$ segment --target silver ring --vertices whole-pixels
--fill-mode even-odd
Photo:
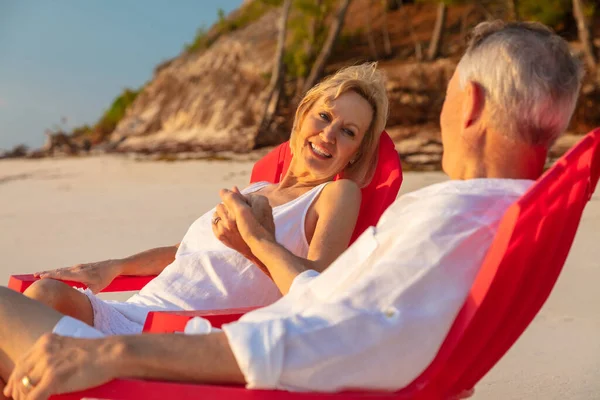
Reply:
[[[25,375],[22,379],[21,382],[24,387],[29,390],[30,390],[34,389],[35,385],[34,385],[29,377],[30,376]]]
[[[216,216],[212,219],[212,223],[215,225],[222,219],[218,216]]]

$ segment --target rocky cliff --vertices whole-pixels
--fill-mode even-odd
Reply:
[[[196,52],[187,52],[156,69],[154,78],[144,88],[110,137],[110,146],[118,151],[130,151],[146,153],[171,153],[193,151],[223,151],[246,152],[261,146],[277,144],[286,139],[293,117],[293,109],[285,107],[280,111],[272,130],[260,133],[258,127],[264,105],[275,45],[279,9],[272,9],[249,25],[218,37],[207,49]],[[433,62],[416,61],[416,54],[428,44],[435,19],[435,6],[421,4],[405,6],[384,15],[382,7],[372,6],[368,0],[355,0],[349,9],[344,30],[326,71],[331,72],[341,66],[364,61],[373,57],[364,29],[366,12],[370,13],[376,48],[381,57],[380,66],[387,73],[391,109],[388,131],[397,143],[398,150],[408,164],[429,168],[438,168],[441,155],[438,121],[446,86],[462,50],[465,30],[483,17],[470,6],[450,7],[441,58]],[[600,91],[594,86],[586,85],[571,129],[580,134],[600,123],[600,118],[595,111],[600,101]],[[392,53],[384,56],[383,28],[387,23]],[[287,79],[286,85],[293,87],[295,83]]]
[[[272,64],[273,40],[277,33],[277,20],[280,10],[273,10],[251,25],[221,37],[205,51],[182,55],[157,70],[154,78],[139,95],[111,136],[111,142],[117,142],[120,151],[140,151],[145,152],[164,151],[229,150],[244,152],[252,149],[262,140],[255,135],[265,100],[265,89]],[[263,139],[268,143],[274,143],[280,140],[276,131],[272,138]]]

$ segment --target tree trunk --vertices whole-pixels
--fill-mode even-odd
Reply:
[[[519,7],[518,0],[507,0],[507,5],[509,13],[509,18],[514,21],[519,21],[520,17],[519,18],[518,7]]]
[[[386,10],[391,11],[395,11],[399,9],[402,5],[402,0],[386,0],[385,3]]]
[[[377,60],[378,58],[377,50],[375,44],[375,40],[374,42],[371,20],[372,18],[371,13],[373,5],[373,0],[370,0],[369,2],[367,11],[365,13],[366,23],[365,21],[367,39],[372,60]]]
[[[332,23],[332,25],[329,30],[328,35],[322,49],[321,50],[305,83],[303,93],[306,93],[311,87],[315,85],[322,75],[327,61],[330,56],[337,38],[343,26],[345,15],[351,0],[341,0],[339,8],[335,19]]]
[[[317,41],[317,34],[322,28],[324,21],[325,16],[317,15],[312,19],[309,29],[309,36],[305,46],[305,51],[308,60],[312,60],[314,56],[315,52],[315,44]],[[322,0],[315,0],[316,7],[321,8],[322,4]]]
[[[589,67],[595,70],[597,66],[597,59],[591,35],[591,32],[584,13],[584,0],[572,0],[573,8],[573,14],[576,19],[579,39],[582,45],[585,59]]]
[[[423,59],[423,52],[422,45],[420,41],[415,33],[414,28],[412,22],[412,16],[410,13],[406,13],[407,15],[407,21],[406,21],[409,29],[409,33],[414,43],[415,49],[415,57],[417,61],[421,62]]]
[[[391,43],[389,34],[387,13],[388,15],[387,2],[383,0],[382,4],[383,12],[382,29],[384,49],[385,56],[388,57],[392,54]]]
[[[307,69],[309,72],[309,67],[313,62],[316,53],[315,46],[317,42],[317,35],[321,30],[324,23],[325,15],[318,14],[313,17],[308,28],[308,37],[304,42],[304,51],[306,55],[307,65]],[[304,83],[307,76],[306,74],[297,77],[292,103],[296,105],[299,103],[303,94]],[[315,0],[316,7],[320,9],[323,3],[323,0]]]
[[[438,5],[437,15],[433,33],[431,42],[429,46],[427,59],[431,61],[435,59],[438,55],[440,50],[446,17],[447,9],[445,3],[441,2]]]
[[[279,23],[279,28],[276,52],[274,58],[273,69],[270,82],[262,120],[259,128],[261,132],[267,131],[271,123],[279,105],[282,93],[284,73],[284,67],[283,58],[287,29],[287,21],[292,0],[285,0],[282,7],[282,12]]]

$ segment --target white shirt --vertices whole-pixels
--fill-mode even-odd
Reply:
[[[248,383],[247,388],[322,391],[334,391],[353,388],[396,390],[403,388],[416,378],[432,361],[464,302],[505,210],[529,188],[533,181],[520,180],[479,179],[463,181],[450,181],[428,187],[401,197],[387,210],[375,228],[370,228],[324,272],[306,271],[296,278],[288,294],[274,304],[247,314],[238,321],[223,326],[236,359]]]

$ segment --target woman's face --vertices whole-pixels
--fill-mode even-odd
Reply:
[[[299,174],[307,174],[318,180],[330,179],[342,171],[354,158],[371,123],[373,116],[372,108],[368,101],[355,92],[349,90],[327,104],[326,97],[322,96],[306,114],[297,133],[296,147],[294,151],[294,157],[298,162],[296,166],[301,170],[295,172]]]

